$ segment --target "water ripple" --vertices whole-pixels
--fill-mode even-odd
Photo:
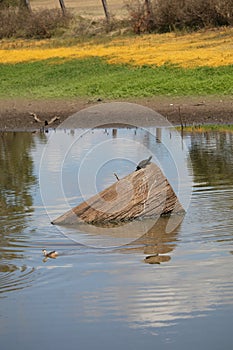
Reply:
[[[33,273],[35,270],[35,268],[24,265],[20,266],[13,264],[5,262],[1,262],[0,267],[0,293],[4,293],[12,291],[14,291],[25,288],[31,285],[33,281]]]

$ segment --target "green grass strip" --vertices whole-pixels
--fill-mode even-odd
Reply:
[[[218,67],[216,68],[202,67],[193,69],[188,69],[167,65],[160,67],[150,66],[136,67],[129,65],[111,65],[98,58],[90,58],[81,60],[70,60],[64,61],[57,59],[36,62],[12,64],[0,64],[0,97],[55,98],[88,97],[114,98],[147,97],[158,95],[170,96],[229,95],[233,94],[233,66]]]
[[[183,132],[188,132],[194,133],[194,132],[198,133],[209,132],[233,132],[233,125],[231,124],[201,124],[199,125],[192,125],[184,127],[183,126]],[[182,129],[182,127],[178,126],[180,127],[175,128],[179,131],[181,131]]]

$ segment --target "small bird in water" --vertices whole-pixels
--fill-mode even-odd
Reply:
[[[58,255],[58,254],[55,250],[50,252],[48,252],[44,249],[42,250],[45,257],[46,258],[51,258],[55,259]]]
[[[151,156],[147,159],[143,160],[140,162],[139,163],[137,166],[135,171],[137,171],[143,168],[145,168],[149,163],[150,165],[150,162],[152,158],[152,156]]]

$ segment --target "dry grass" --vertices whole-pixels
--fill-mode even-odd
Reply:
[[[167,32],[181,30],[197,30],[203,28],[218,27],[222,26],[233,25],[233,0],[154,0],[150,0],[150,5],[146,4],[145,0],[127,0],[127,6],[134,31],[138,34],[145,32]]]
[[[94,17],[104,17],[104,13],[102,4],[100,0],[64,0],[67,8],[82,16],[84,15]],[[125,6],[125,0],[108,0],[109,12],[115,16],[120,17],[127,14]],[[32,9],[53,8],[59,8],[59,0],[31,0],[31,5]]]
[[[54,36],[60,36],[67,30],[72,19],[72,15],[63,16],[61,11],[58,9],[46,9],[39,11],[34,11],[31,13],[26,10],[20,10],[16,7],[10,7],[1,9],[0,14],[0,39],[5,38],[27,38],[25,39],[33,38],[35,39],[50,38]]]
[[[133,32],[138,34],[155,32],[157,33],[198,30],[202,28],[209,28],[233,25],[233,0],[208,0],[203,4],[203,0],[150,0],[151,6],[146,5],[145,0],[120,0],[120,2],[113,0],[107,0],[108,5],[111,16],[111,21],[106,21],[102,4],[100,0],[79,0],[64,0],[67,8],[67,16],[63,16],[60,7],[59,0],[30,0],[32,12],[18,10],[18,6],[1,7],[0,12],[0,38],[33,38],[40,39],[54,37],[77,37],[81,40],[85,40],[91,37],[97,36],[102,37],[107,33],[112,35],[116,35]],[[7,4],[9,0],[2,0]],[[17,3],[21,0],[13,0]]]

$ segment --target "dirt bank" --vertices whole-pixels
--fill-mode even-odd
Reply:
[[[184,97],[180,98],[168,97],[156,97],[152,98],[128,99],[127,102],[136,103],[150,108],[161,114],[175,125],[186,124],[210,124],[214,123],[229,124],[233,124],[233,97]],[[0,130],[33,130],[40,129],[44,124],[46,120],[48,122],[56,116],[60,118],[49,126],[56,127],[69,116],[78,111],[98,103],[110,102],[112,101],[90,101],[82,99],[58,100],[39,100],[5,99],[0,101],[1,106],[0,111]],[[42,122],[36,122],[30,113],[36,114]],[[104,125],[104,120],[101,120],[96,122]]]

